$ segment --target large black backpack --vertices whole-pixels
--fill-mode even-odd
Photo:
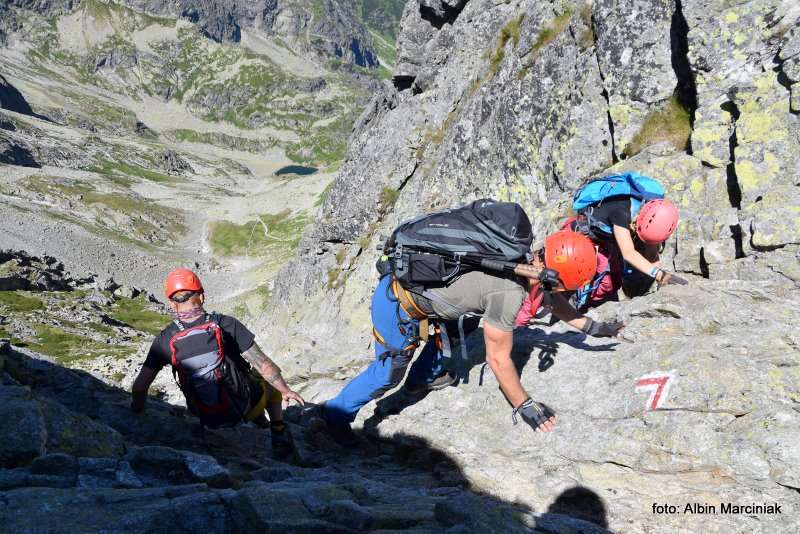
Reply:
[[[202,425],[212,428],[235,425],[243,420],[250,407],[250,393],[248,373],[225,355],[219,314],[213,312],[203,323],[187,328],[177,321],[179,331],[170,338],[171,359],[173,372],[186,399],[189,410],[200,418]]]
[[[384,255],[377,266],[382,275],[391,271],[404,287],[442,287],[456,276],[470,270],[482,269],[481,264],[490,261],[520,263],[529,261],[529,255],[533,237],[530,219],[519,204],[482,199],[458,208],[445,210],[417,217],[399,225],[384,244]]]

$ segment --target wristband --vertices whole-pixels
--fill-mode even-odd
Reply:
[[[655,279],[656,278],[658,273],[661,269],[659,267],[655,266],[653,266],[650,271],[649,274],[650,277]]]
[[[592,330],[593,324],[594,322],[589,316],[585,317],[586,320],[583,327],[582,326],[581,331],[587,334]]]

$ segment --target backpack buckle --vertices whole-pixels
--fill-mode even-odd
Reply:
[[[395,264],[396,270],[403,271],[403,258],[402,260],[403,252],[403,244],[397,244],[394,251]]]

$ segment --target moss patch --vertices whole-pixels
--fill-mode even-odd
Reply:
[[[668,141],[679,151],[685,150],[691,133],[690,115],[688,110],[682,106],[677,97],[673,96],[665,103],[661,109],[650,112],[645,118],[640,130],[625,147],[622,153],[623,157],[630,157],[640,152],[645,148],[663,141]]]
[[[268,214],[259,216],[258,220],[245,223],[240,225],[225,221],[218,221],[211,223],[209,240],[214,254],[221,257],[244,256],[266,256],[281,257],[290,256],[297,247],[303,229],[311,220],[304,214],[292,216],[290,210],[286,210],[277,214]]]
[[[578,13],[585,27],[585,28],[580,34],[578,38],[578,43],[581,49],[582,50],[586,50],[595,44],[595,37],[592,19],[592,5],[588,3],[581,5]]]
[[[534,44],[531,51],[533,54],[537,54],[544,47],[556,39],[567,28],[572,15],[572,9],[567,9],[563,14],[556,17],[551,21],[551,23],[540,31]]]
[[[396,201],[399,196],[399,191],[393,188],[389,187],[384,187],[381,191],[379,198],[379,211],[385,212],[390,209],[394,205]]]
[[[346,156],[347,146],[347,141],[356,117],[355,112],[347,112],[326,125],[306,130],[301,136],[301,141],[289,145],[286,149],[286,156],[294,162],[319,166],[332,165],[343,160]]]
[[[64,328],[41,324],[32,324],[37,334],[24,345],[30,349],[54,358],[59,364],[69,364],[81,360],[88,360],[104,355],[120,358],[128,356],[132,351],[130,346],[119,344],[110,344],[98,342],[77,333],[71,332]]]
[[[266,311],[272,296],[272,293],[268,286],[264,285],[236,296],[236,297],[227,303],[224,309],[229,314],[243,322],[249,319],[258,318]]]
[[[29,313],[43,308],[43,304],[40,299],[30,296],[30,293],[19,291],[0,291],[0,309],[13,313]]]
[[[169,320],[168,316],[149,309],[146,302],[142,297],[132,299],[123,298],[118,300],[114,305],[111,317],[136,329],[152,335],[156,335],[165,327]]]
[[[63,329],[47,325],[35,325],[36,333],[36,340],[27,345],[32,349],[52,357],[61,363],[71,362],[82,358],[88,356],[86,349],[87,341],[83,336],[68,332]]]
[[[105,158],[100,158],[88,170],[111,177],[118,177],[122,175],[123,179],[130,176],[140,178],[159,183],[168,183],[172,184],[185,181],[181,178],[167,175],[159,172],[153,171],[138,165],[124,162],[113,161]]]
[[[514,47],[516,47],[520,39],[520,26],[526,14],[522,13],[512,19],[501,29],[495,49],[490,62],[490,72],[492,77],[496,74],[505,56],[505,48],[508,42],[512,41]]]

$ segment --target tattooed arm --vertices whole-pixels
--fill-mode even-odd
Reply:
[[[301,396],[289,388],[282,376],[280,368],[261,350],[257,343],[253,343],[250,349],[241,354],[261,375],[270,385],[280,392],[284,399],[292,399],[302,405],[305,404]]]

